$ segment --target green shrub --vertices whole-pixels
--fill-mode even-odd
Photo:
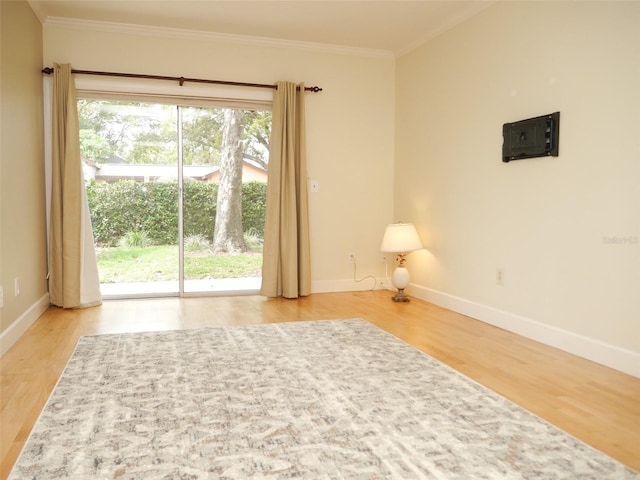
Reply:
[[[146,247],[151,245],[152,243],[148,235],[145,231],[129,231],[120,239],[119,244],[120,246],[129,247]]]
[[[185,250],[190,251],[197,251],[206,250],[210,248],[211,244],[204,235],[200,234],[191,234],[184,237],[184,246]]]
[[[244,232],[244,239],[245,243],[250,251],[262,251],[263,239],[254,228],[250,228],[249,230]]]
[[[130,232],[145,232],[151,244],[162,245],[175,245],[178,241],[178,193],[177,184],[173,182],[152,182],[144,183],[127,180],[121,180],[114,183],[91,183],[86,187],[95,240],[99,246],[117,246],[119,241]],[[199,235],[212,242],[215,220],[218,185],[201,182],[185,182],[183,186],[184,210],[184,236]],[[266,207],[266,184],[259,182],[244,183],[242,191],[243,229],[260,239],[264,237],[264,223]]]
[[[152,182],[143,184],[140,195],[142,198],[137,200],[137,214],[142,229],[148,232],[154,244],[159,245],[170,245],[178,243],[178,195],[177,184],[172,182]]]
[[[184,233],[185,237],[192,235],[202,235],[211,242],[213,241],[214,227],[216,212],[218,185],[191,181],[184,183],[183,188],[184,193],[183,197],[184,213]]]
[[[249,182],[243,184],[242,191],[242,205],[243,227],[243,232],[249,232],[253,231],[260,239],[264,238],[264,231],[266,208],[266,183],[258,182]]]

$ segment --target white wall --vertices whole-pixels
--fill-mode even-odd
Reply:
[[[1,18],[1,89],[0,208],[0,284],[3,288],[4,305],[0,312],[0,356],[49,305],[46,282],[46,256],[44,193],[44,176],[42,167],[43,147],[42,78],[40,72],[42,61],[42,26],[26,1],[6,2],[2,1],[0,6]],[[15,296],[14,281],[18,277],[19,295]]]
[[[222,41],[212,36],[144,29],[137,31],[111,24],[81,24],[58,22],[47,23],[44,28],[44,62],[70,63],[77,69],[140,73],[261,83],[273,83],[278,80],[289,80],[322,87],[324,92],[307,95],[308,176],[319,181],[320,191],[310,195],[313,292],[370,288],[352,281],[352,267],[347,261],[347,252],[356,252],[360,274],[381,274],[378,250],[384,228],[392,219],[394,100],[394,61],[393,57],[366,52],[325,52],[313,49]]]
[[[415,222],[428,250],[411,254],[412,293],[506,328],[640,376],[640,187],[640,144],[637,133],[640,108],[640,32],[640,5],[636,2],[501,2],[396,61],[384,56],[225,41],[216,38],[100,24],[48,23],[44,30],[44,62],[71,62],[75,68],[173,75],[270,83],[282,78],[323,86],[325,92],[307,97],[309,176],[320,181],[320,192],[310,196],[314,291],[345,290],[367,287],[353,284],[346,253],[353,250],[357,254],[360,275],[381,274],[378,249],[385,224],[395,219]],[[560,110],[560,157],[501,163],[501,124]],[[496,269],[504,269],[504,286],[496,285]]]
[[[638,363],[629,369],[640,374],[640,205],[640,2],[501,2],[397,61],[396,114],[395,217],[416,223],[427,250],[409,256],[415,294],[450,303],[513,331],[518,331],[609,364],[615,363],[604,357],[617,353]],[[502,124],[556,111],[560,111],[560,156],[501,163]],[[496,286],[496,269],[504,269],[504,286]]]

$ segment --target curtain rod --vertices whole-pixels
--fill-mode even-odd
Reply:
[[[118,77],[147,79],[175,81],[179,82],[179,86],[183,86],[185,82],[213,84],[247,87],[276,89],[277,85],[268,84],[248,83],[228,81],[200,79],[180,77],[164,76],[139,74],[123,73],[107,72],[83,70],[79,70],[71,69],[72,74],[92,75]],[[305,87],[305,91],[316,92],[322,91],[321,87],[314,86],[312,87]],[[48,75],[54,72],[53,67],[47,67],[42,69],[42,73]]]

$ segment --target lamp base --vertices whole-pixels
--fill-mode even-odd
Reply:
[[[410,300],[408,296],[404,293],[404,288],[400,289],[400,287],[397,292],[391,299],[395,302],[409,302]]]

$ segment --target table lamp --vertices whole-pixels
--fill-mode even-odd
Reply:
[[[409,297],[404,293],[404,289],[409,285],[410,281],[409,273],[404,264],[406,260],[405,255],[410,252],[423,248],[413,223],[395,223],[387,226],[382,242],[381,251],[388,253],[397,253],[397,266],[394,271],[392,277],[392,283],[399,290],[391,299],[396,302],[409,302]]]

